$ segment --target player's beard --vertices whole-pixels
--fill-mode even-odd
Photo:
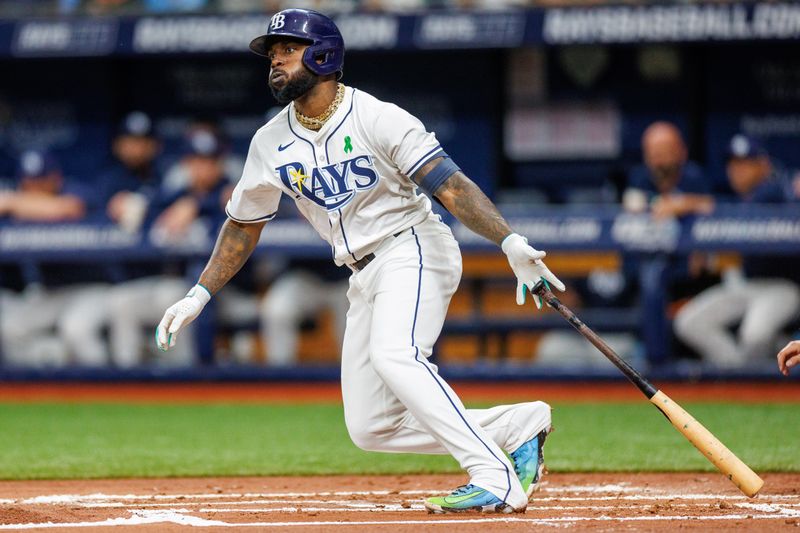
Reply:
[[[297,74],[289,78],[285,85],[279,89],[273,86],[272,82],[269,80],[269,86],[273,96],[279,104],[285,105],[305,94],[319,83],[319,77],[312,73],[305,65],[302,70],[298,71]]]

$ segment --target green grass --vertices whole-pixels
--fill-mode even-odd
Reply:
[[[96,477],[402,473],[459,472],[457,464],[450,457],[369,453],[357,449],[348,439],[340,405],[131,405],[105,404],[0,404],[0,479],[92,478]],[[714,469],[650,404],[556,404],[553,419],[557,430],[548,439],[546,458],[551,471],[692,471]],[[704,404],[686,404],[686,408],[756,471],[800,471],[800,455],[795,452],[800,438],[800,425],[796,423],[798,405],[781,404]]]

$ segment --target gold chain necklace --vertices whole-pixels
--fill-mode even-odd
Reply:
[[[337,86],[337,91],[333,100],[326,110],[321,114],[315,117],[308,117],[299,112],[296,106],[295,109],[295,115],[298,122],[304,127],[311,130],[316,131],[320,130],[325,123],[334,113],[343,100],[345,91],[345,86],[340,83]]]

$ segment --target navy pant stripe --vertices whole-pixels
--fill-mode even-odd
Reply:
[[[413,227],[410,229],[415,238],[418,250],[420,260],[419,265],[419,274],[417,292],[417,296],[411,335],[411,341],[416,353],[415,360],[421,364],[428,372],[440,388],[458,415],[470,431],[498,462],[502,465],[506,472],[507,477],[508,489],[503,498],[504,503],[505,502],[511,490],[510,473],[507,466],[501,461],[489,447],[477,434],[467,421],[462,413],[453,401],[441,383],[439,379],[426,363],[419,359],[419,349],[415,343],[415,329],[420,301],[423,264],[422,252],[419,239]]]

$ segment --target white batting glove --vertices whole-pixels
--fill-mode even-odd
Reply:
[[[526,293],[541,279],[563,292],[565,288],[564,284],[549,270],[541,260],[546,256],[545,252],[537,250],[528,244],[527,239],[519,234],[513,233],[505,238],[501,244],[501,248],[508,258],[509,263],[518,280],[516,296],[517,305],[524,305],[526,298]],[[541,298],[534,293],[533,297],[538,310],[542,307]]]
[[[163,317],[156,330],[156,344],[160,350],[166,351],[176,344],[177,334],[182,327],[189,324],[200,314],[202,310],[211,298],[211,293],[199,283],[190,290],[184,298],[167,309]]]

